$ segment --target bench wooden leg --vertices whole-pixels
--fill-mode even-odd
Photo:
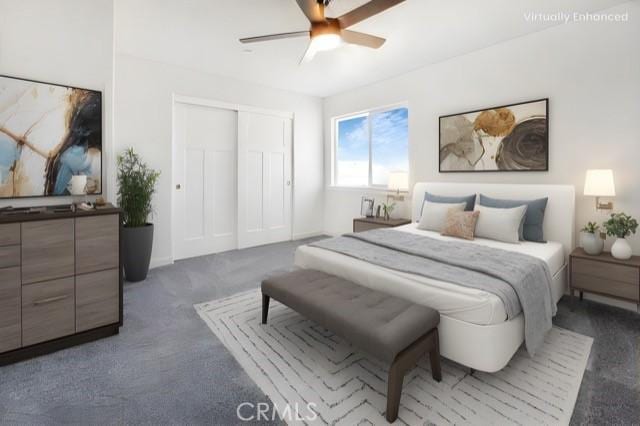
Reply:
[[[432,349],[429,354],[430,358],[430,362],[432,374],[433,379],[439,382],[442,380],[441,366],[440,361],[439,342],[439,338],[437,328],[434,335],[434,344]]]
[[[386,418],[388,422],[392,423],[397,419],[399,408],[399,404],[400,402],[404,376],[406,372],[399,363],[394,361],[389,371],[388,380],[387,401]]]
[[[267,322],[268,313],[270,298],[269,296],[263,293],[262,296],[262,324],[266,324]]]
[[[389,370],[388,381],[386,418],[391,424],[397,419],[403,383],[404,375],[416,365],[419,359],[427,353],[429,353],[433,379],[440,382],[442,377],[441,373],[438,334],[437,329],[434,329],[416,341],[397,355],[392,364]]]

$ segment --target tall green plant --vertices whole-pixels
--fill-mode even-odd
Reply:
[[[161,173],[149,168],[141,159],[139,155],[134,152],[133,148],[129,148],[117,156],[118,172],[118,204],[123,211],[124,221],[126,227],[140,227],[146,225],[148,216],[152,213],[152,197],[155,191],[155,186]]]

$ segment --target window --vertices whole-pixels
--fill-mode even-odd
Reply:
[[[408,156],[408,109],[404,107],[394,107],[390,108],[373,110],[367,112],[334,119],[335,126],[334,141],[333,186],[387,186],[389,171],[408,171],[409,167]]]

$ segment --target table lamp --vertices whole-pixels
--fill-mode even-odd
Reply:
[[[615,189],[613,173],[611,169],[591,169],[586,172],[584,191],[584,196],[595,196],[596,206],[596,210],[613,210],[613,202],[603,203],[600,202],[600,197],[615,197]]]
[[[408,183],[409,177],[407,171],[393,171],[389,172],[388,179],[388,189],[395,192],[395,195],[389,195],[388,198],[400,201],[404,201],[404,196],[399,194],[401,190],[408,190]]]

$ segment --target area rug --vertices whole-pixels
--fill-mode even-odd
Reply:
[[[197,312],[238,361],[248,374],[271,400],[280,417],[288,424],[385,424],[387,365],[356,349],[337,336],[275,301],[271,301],[268,325],[261,325],[261,297],[258,289],[230,297],[196,305]],[[521,348],[503,370],[492,374],[477,372],[471,375],[461,366],[444,359],[442,383],[432,379],[427,355],[405,379],[397,424],[554,424],[569,424],[593,341],[590,337],[555,327],[548,333],[543,346],[532,359]],[[257,419],[251,400],[237,410],[240,417]]]

